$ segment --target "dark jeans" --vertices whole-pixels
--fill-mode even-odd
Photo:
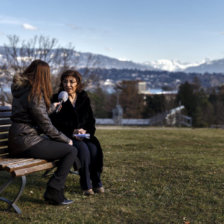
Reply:
[[[74,164],[79,168],[80,166],[80,162],[77,156],[78,152],[76,148],[75,147],[65,143],[53,141],[51,140],[44,140],[24,151],[24,152],[19,156],[36,158],[50,160],[60,160],[57,164],[57,169],[54,174],[50,179],[48,182],[48,186],[55,189],[60,190],[64,188],[65,181],[70,169]]]
[[[80,183],[82,190],[89,190],[87,189],[102,187],[102,183],[100,179],[100,174],[101,174],[97,169],[97,165],[96,163],[98,155],[98,150],[95,144],[94,144],[87,140],[88,141],[83,141],[73,140],[73,144],[77,147],[78,151],[78,156],[80,160],[81,164],[81,168],[79,169],[80,179]]]

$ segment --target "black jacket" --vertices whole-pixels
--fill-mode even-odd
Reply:
[[[102,171],[103,163],[103,155],[101,146],[97,138],[94,136],[95,132],[95,119],[92,110],[90,100],[86,92],[84,90],[77,94],[77,98],[76,103],[74,108],[69,100],[63,103],[60,112],[51,114],[50,117],[55,127],[62,132],[69,138],[73,138],[73,133],[74,129],[84,128],[90,135],[90,140],[83,139],[85,140],[82,141],[90,141],[96,145],[100,154],[98,162],[97,162],[99,170]],[[58,102],[58,94],[55,94],[52,99],[52,102]]]
[[[17,155],[27,149],[45,139],[47,135],[52,140],[69,143],[70,139],[62,133],[57,130],[53,125],[49,117],[45,102],[43,96],[38,104],[37,98],[32,98],[28,101],[28,96],[30,92],[31,88],[28,81],[23,77],[17,74],[14,78],[12,86],[13,101],[12,104],[12,114],[11,118],[12,122],[12,125],[9,131],[9,151],[11,155]],[[45,134],[45,136],[40,134]]]

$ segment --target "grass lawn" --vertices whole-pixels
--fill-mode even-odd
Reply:
[[[177,224],[198,223],[205,224],[224,223],[224,130],[214,129],[175,129],[156,128],[152,129],[142,128],[135,129],[98,129],[96,134],[101,142],[104,153],[104,171],[101,177],[106,191],[104,195],[97,194],[91,197],[83,196],[79,187],[79,176],[69,175],[66,184],[66,196],[76,202],[68,206],[55,206],[46,204],[43,199],[47,178],[41,177],[42,172],[37,173],[27,176],[27,184],[23,195],[18,203],[23,212],[21,216],[11,211],[7,212],[3,211],[6,203],[0,202],[0,223],[14,223],[18,224],[31,223],[86,223],[90,224],[121,223],[134,223],[139,224],[150,223],[155,224],[172,223]],[[10,186],[6,193],[9,197],[17,190],[14,186]],[[0,172],[0,182],[6,179],[7,173]]]

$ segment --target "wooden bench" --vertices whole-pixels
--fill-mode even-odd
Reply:
[[[0,201],[3,201],[9,204],[8,209],[12,208],[19,214],[21,214],[21,210],[19,208],[16,204],[23,192],[26,184],[26,175],[39,171],[48,170],[55,167],[55,163],[40,159],[26,158],[10,158],[8,152],[8,133],[11,123],[10,117],[11,115],[11,108],[4,106],[0,106],[0,171],[8,172],[11,174],[9,179],[4,183],[0,186],[0,196],[1,196],[4,190],[17,178],[21,178],[21,183],[20,188],[12,201],[4,197],[0,197]],[[77,174],[76,172],[70,172]]]

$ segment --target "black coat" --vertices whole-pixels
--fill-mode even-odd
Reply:
[[[90,135],[90,140],[85,139],[82,141],[90,141],[97,146],[99,154],[97,164],[98,164],[98,168],[101,172],[102,171],[103,163],[103,155],[101,146],[97,138],[94,136],[95,132],[95,120],[91,106],[90,100],[86,92],[84,90],[79,93],[77,93],[77,98],[76,103],[74,108],[69,100],[63,103],[60,112],[51,114],[50,117],[54,126],[60,131],[64,133],[68,138],[73,138],[73,133],[74,129],[78,129],[82,128],[86,130]],[[55,94],[52,99],[52,102],[58,102],[58,94]]]
[[[28,96],[30,92],[31,88],[28,81],[23,77],[17,74],[14,78],[12,86],[13,101],[12,104],[12,117],[11,115],[12,125],[9,131],[9,151],[11,155],[17,155],[34,145],[47,138],[46,136],[53,140],[66,143],[69,143],[70,139],[65,135],[57,130],[53,125],[49,117],[45,102],[43,96],[39,103],[37,98],[32,98],[28,101]],[[45,137],[40,134],[45,134]]]

